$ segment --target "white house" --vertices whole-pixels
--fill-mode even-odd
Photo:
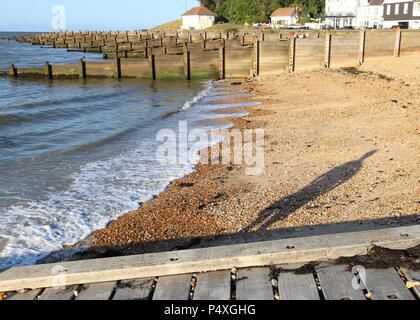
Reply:
[[[195,7],[186,12],[182,16],[182,30],[188,30],[192,29],[197,30],[202,30],[211,27],[213,24],[214,26],[216,14],[211,11],[203,6],[198,6],[200,7]]]
[[[361,0],[358,9],[357,16],[358,26],[368,28],[382,28],[384,19],[383,17],[384,9],[383,4],[384,0]]]
[[[361,0],[326,0],[325,11],[325,21],[326,25],[335,28],[354,27],[358,27],[357,19],[358,9],[360,5]]]
[[[276,26],[280,25],[289,26],[287,25],[292,25],[297,23],[300,17],[301,12],[300,8],[296,7],[288,7],[286,8],[279,8],[272,13],[271,18],[271,23]]]

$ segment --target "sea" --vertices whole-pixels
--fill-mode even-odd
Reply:
[[[178,130],[180,121],[187,121],[189,130],[196,128],[211,129],[230,126],[207,120],[223,117],[244,116],[240,113],[225,115],[216,112],[226,105],[213,103],[230,92],[225,86],[216,85],[211,81],[181,81],[99,80],[35,80],[0,77],[0,269],[31,264],[66,245],[74,244],[126,213],[139,208],[139,205],[166,189],[171,182],[194,171],[195,163],[166,165],[156,160],[156,152],[159,144],[156,140],[157,133],[163,129]],[[97,54],[90,54],[23,44],[8,40],[9,33],[0,33],[0,71],[6,71],[12,62],[17,67],[42,66],[47,60],[52,64],[77,63],[81,57],[89,61],[101,61],[103,57]]]

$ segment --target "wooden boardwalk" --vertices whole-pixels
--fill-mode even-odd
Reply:
[[[314,272],[297,274],[292,271],[283,271],[277,274],[273,274],[273,267],[263,267],[227,270],[213,272],[138,279],[70,286],[56,289],[50,288],[32,290],[20,293],[12,292],[6,294],[7,300],[185,300],[241,301],[254,300],[398,300],[413,300],[420,299],[420,287],[408,288],[410,281],[420,281],[420,271],[401,270],[397,268],[379,269],[366,269],[366,286],[358,283],[359,275],[346,265],[324,265],[320,267],[315,267]],[[289,266],[278,266],[279,270],[286,270]]]
[[[63,263],[59,265],[48,265],[16,268],[0,273],[0,291],[5,292],[6,300],[223,300],[245,301],[250,300],[420,300],[420,272],[395,266],[383,269],[372,267],[356,266],[334,263],[335,259],[366,253],[372,244],[379,245],[395,249],[406,249],[420,245],[420,226],[409,227],[274,241],[249,244],[137,256]],[[224,260],[217,257],[219,252],[224,252]],[[287,254],[280,249],[286,245]],[[160,259],[171,262],[160,263]],[[217,264],[210,263],[216,258]],[[50,284],[36,287],[41,283]],[[256,252],[252,246],[259,247]],[[213,267],[217,265],[226,267]]]

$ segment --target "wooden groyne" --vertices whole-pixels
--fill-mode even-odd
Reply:
[[[224,79],[291,72],[302,70],[359,65],[371,57],[392,55],[396,57],[408,52],[420,50],[420,30],[390,30],[324,31],[320,32],[306,31],[261,32],[245,33],[221,32],[117,32],[75,32],[53,33],[11,38],[16,41],[55,48],[65,48],[70,51],[100,53],[104,55],[104,62],[87,62],[81,59],[78,64],[66,65],[52,65],[47,62],[42,66],[35,68],[22,68],[12,64],[8,71],[0,72],[0,76],[56,78],[117,78],[166,79]]]

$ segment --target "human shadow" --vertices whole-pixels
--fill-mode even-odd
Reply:
[[[336,167],[319,177],[304,188],[293,194],[283,198],[268,207],[262,211],[257,219],[243,229],[241,233],[248,233],[252,231],[261,232],[268,229],[271,226],[277,222],[282,220],[303,206],[343,184],[359,173],[362,168],[365,161],[376,153],[378,152],[378,150],[374,150],[367,153],[357,160],[346,163]]]

